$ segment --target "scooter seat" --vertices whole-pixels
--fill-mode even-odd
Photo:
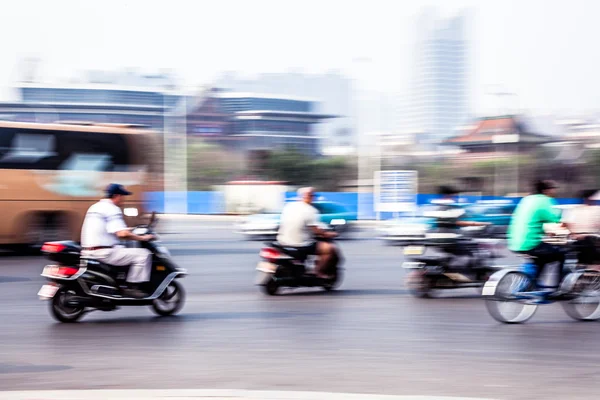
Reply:
[[[116,266],[112,265],[93,259],[86,259],[88,269],[97,271],[108,275],[112,277],[116,277],[120,273],[127,272],[131,265],[123,266]]]
[[[434,263],[438,263],[447,261],[452,257],[446,256],[434,255],[431,255],[427,256],[423,256],[415,257],[414,260],[424,263],[429,264]]]
[[[296,260],[304,262],[307,258],[309,255],[298,250],[298,248],[291,247],[282,245],[280,243],[276,242],[270,242],[269,245],[281,251],[285,254],[295,259]]]

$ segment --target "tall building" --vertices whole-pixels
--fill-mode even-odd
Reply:
[[[468,115],[468,66],[469,62],[466,29],[466,14],[447,19],[439,19],[432,10],[428,10],[419,17],[417,36],[414,53],[415,63],[413,74],[409,112],[409,130],[414,132],[416,141],[420,143],[431,144],[436,144],[453,135],[455,128],[465,121]]]
[[[304,97],[314,99],[314,112],[338,116],[338,118],[326,120],[314,127],[314,134],[322,138],[320,144],[321,149],[335,147],[350,147],[356,145],[356,136],[354,103],[355,99],[351,80],[341,74],[334,72],[322,74],[307,74],[298,72],[280,73],[267,73],[261,74],[251,79],[244,79],[232,71],[224,74],[217,80],[216,86],[234,91],[260,93],[284,97],[289,96]]]

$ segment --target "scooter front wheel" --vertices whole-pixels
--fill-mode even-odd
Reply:
[[[336,271],[335,277],[328,282],[323,285],[323,289],[327,291],[332,291],[338,289],[341,284],[343,280],[343,276],[342,269],[338,267],[337,273]]]
[[[512,324],[523,323],[530,319],[536,313],[538,305],[534,304],[528,304],[516,297],[520,293],[534,290],[534,285],[532,279],[528,276],[520,272],[510,272],[501,278],[495,287],[495,292],[491,298],[486,300],[486,306],[491,316],[496,320],[503,323]]]
[[[172,281],[158,298],[154,300],[151,306],[153,311],[160,316],[167,316],[177,314],[182,308],[185,301],[185,292],[182,285],[176,281]]]

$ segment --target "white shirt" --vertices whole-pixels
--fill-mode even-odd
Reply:
[[[301,247],[310,245],[313,241],[313,233],[311,227],[318,225],[318,210],[311,205],[301,201],[289,203],[283,208],[277,240],[280,243],[292,247]]]
[[[82,229],[82,234],[81,243],[82,247],[93,247],[114,246],[120,243],[116,233],[128,228],[123,217],[122,210],[109,199],[103,199],[91,206],[88,210],[85,217]]]
[[[568,223],[572,232],[582,234],[587,233],[589,234],[600,233],[600,206],[580,205],[566,212],[566,214],[562,221]]]

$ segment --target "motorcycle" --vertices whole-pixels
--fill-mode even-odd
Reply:
[[[592,321],[600,319],[600,271],[578,263],[576,241],[567,238],[561,242],[554,240],[553,244],[561,247],[566,259],[558,291],[544,289],[543,285],[536,278],[538,268],[548,268],[536,264],[536,258],[529,256],[523,256],[524,261],[520,266],[501,270],[492,275],[483,287],[482,295],[486,300],[486,306],[491,316],[496,320],[503,323],[512,324],[523,323],[533,317],[539,305],[560,302],[568,316],[578,321]]]
[[[255,283],[263,288],[262,289],[267,295],[276,295],[281,287],[288,287],[292,288],[303,287],[321,287],[327,291],[331,291],[339,287],[342,279],[342,268],[340,267],[342,260],[340,251],[337,245],[333,256],[327,268],[328,274],[332,277],[329,279],[324,279],[315,275],[311,270],[309,260],[310,256],[299,254],[296,249],[287,247],[275,242],[268,242],[261,250],[259,254],[262,260],[258,264],[256,270],[259,272]],[[333,243],[331,239],[316,238],[318,240]]]
[[[405,247],[403,253],[409,259],[403,263],[402,267],[409,270],[405,279],[405,283],[409,291],[413,296],[421,298],[432,297],[434,291],[440,289],[480,288],[497,269],[492,263],[493,259],[500,257],[500,250],[501,240],[492,238],[480,238],[464,236],[455,234],[431,233],[426,239]],[[428,249],[436,250],[435,254],[425,255]]]
[[[136,227],[133,232],[138,235],[153,234],[155,239],[145,242],[137,242],[135,244],[152,251],[152,267],[151,278],[143,288],[149,295],[144,298],[130,298],[124,293],[125,281],[129,267],[114,267],[95,260],[81,257],[81,246],[72,241],[47,242],[42,247],[42,251],[54,264],[45,266],[41,275],[50,282],[42,286],[38,294],[40,299],[49,301],[50,313],[57,320],[65,323],[76,322],[86,313],[96,310],[113,311],[122,306],[151,306],[152,310],[160,316],[174,315],[184,306],[185,294],[183,287],[175,280],[187,275],[186,270],[177,267],[166,248],[159,243],[158,236],[152,231],[158,220],[153,212],[149,224]]]

